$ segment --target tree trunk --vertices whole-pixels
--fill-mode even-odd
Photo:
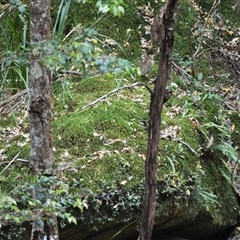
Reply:
[[[150,111],[149,134],[147,155],[145,165],[145,192],[143,209],[142,220],[140,228],[139,239],[142,240],[151,240],[154,221],[154,218],[156,203],[157,167],[157,159],[158,155],[160,132],[161,116],[167,80],[171,77],[171,58],[174,39],[174,33],[177,10],[177,4],[178,0],[168,0],[157,16],[155,17],[153,25],[154,37],[154,41],[161,43],[160,52],[160,57],[158,75],[155,84],[154,90],[151,96]]]
[[[39,50],[44,46],[44,43],[50,39],[50,0],[30,0],[30,41],[32,49],[30,56],[30,109],[29,113],[30,121],[31,151],[30,157],[32,170],[34,174],[38,174],[44,171],[49,172],[47,173],[52,174],[53,160],[52,138],[51,131],[51,71],[42,65],[41,61],[44,53]]]
[[[51,72],[47,67],[43,66],[42,60],[48,51],[44,45],[50,38],[50,0],[30,0],[30,42],[32,50],[30,56],[30,107],[29,111],[31,147],[30,152],[30,167],[33,174],[39,177],[42,175],[52,175],[53,171],[53,164],[54,163],[53,152],[51,126],[51,87],[52,81],[51,76]],[[34,217],[32,229],[31,239],[45,239],[58,240],[58,228],[56,216],[53,214],[49,214],[36,210],[36,214]],[[35,189],[33,196],[37,198],[39,189]],[[43,203],[49,199],[39,199]]]

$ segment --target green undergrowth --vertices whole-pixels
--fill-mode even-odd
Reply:
[[[125,89],[111,95],[95,104],[82,110],[83,107],[117,87],[115,79],[109,75],[104,75],[88,79],[81,79],[77,78],[69,80],[72,97],[64,91],[55,91],[53,113],[53,140],[55,152],[56,168],[57,177],[68,183],[70,193],[87,200],[89,205],[93,207],[99,204],[98,198],[107,199],[112,207],[112,216],[120,214],[122,208],[116,209],[114,207],[118,201],[122,203],[126,211],[132,210],[133,204],[138,210],[141,205],[141,198],[144,187],[144,166],[147,150],[147,141],[148,137],[147,126],[149,115],[148,111],[150,95],[144,86],[138,86],[133,89]],[[176,202],[180,203],[184,201],[191,203],[196,207],[200,203],[202,208],[208,211],[214,218],[217,223],[223,223],[231,219],[235,212],[230,212],[227,220],[223,218],[227,200],[223,192],[222,185],[232,201],[230,206],[234,205],[235,198],[231,186],[223,176],[221,171],[230,174],[223,163],[224,155],[217,147],[227,135],[222,135],[222,128],[218,127],[222,122],[220,107],[217,97],[210,95],[204,88],[194,91],[189,88],[184,91],[173,82],[168,85],[174,92],[172,97],[164,106],[162,117],[160,146],[158,164],[158,186],[159,202],[157,214],[161,214],[161,201],[174,197]],[[20,184],[32,179],[25,162],[17,162],[7,169],[4,173],[1,184],[1,191],[7,193],[16,187],[16,181]],[[6,149],[9,161],[19,153],[22,159],[29,159],[29,143],[19,148],[19,143],[24,142],[25,137],[12,138],[12,146]],[[207,148],[211,134],[215,137],[213,144]],[[131,84],[132,79],[125,79],[124,83]],[[232,121],[237,121],[237,115],[233,114]],[[0,170],[4,169],[4,164]]]
[[[196,18],[198,14],[191,4],[186,0],[185,0],[181,2],[179,13],[176,25],[175,40],[174,46],[175,52],[179,54],[182,57],[187,58],[192,56],[192,55],[195,51],[194,47],[196,44],[196,40],[192,35],[192,31],[191,29],[193,28],[196,21]]]
[[[16,122],[15,123],[15,118],[16,117],[12,116],[8,118],[1,118],[0,120],[0,124],[1,128],[9,127],[10,128],[14,126]]]
[[[68,176],[73,187],[78,182],[78,188],[71,188],[76,193],[86,195],[85,191],[99,193],[116,191],[137,192],[144,187],[144,164],[147,147],[147,130],[143,123],[148,120],[149,93],[144,87],[138,87],[133,90],[128,89],[117,93],[89,108],[81,111],[81,107],[92,101],[98,96],[98,90],[93,85],[101,80],[100,93],[104,94],[112,90],[115,83],[113,79],[102,81],[104,78],[80,81],[74,89],[76,94],[74,100],[78,103],[72,113],[59,117],[54,123],[54,145],[57,150],[56,155],[57,161],[75,162],[76,171]],[[222,156],[221,152],[212,149],[213,153],[209,155],[206,161],[202,161],[200,157],[205,151],[207,140],[206,135],[213,134],[216,139],[216,145],[220,142],[219,137],[220,131],[214,124],[220,124],[221,120],[215,117],[221,112],[217,97],[210,94],[206,91],[193,91],[189,89],[184,96],[174,96],[166,103],[162,117],[162,130],[170,131],[171,127],[179,127],[176,131],[176,138],[171,138],[171,132],[168,137],[161,138],[158,165],[158,177],[160,196],[159,200],[173,196],[180,196],[188,201],[202,201],[205,209],[211,213],[217,223],[224,223],[222,208],[226,203],[226,199],[220,197],[222,193],[221,187],[222,180],[230,195],[233,189],[221,175],[221,170],[224,166],[221,159],[216,165],[214,174],[220,175],[217,179],[209,173],[213,167],[211,161]],[[204,126],[209,122],[213,122],[213,127]],[[175,85],[169,85],[177,92]],[[231,195],[233,205],[235,197]],[[80,91],[85,86],[84,94]],[[67,148],[67,158],[64,154]]]
[[[76,6],[70,8],[68,16],[68,25],[65,30],[71,29],[78,24],[81,23],[81,26],[87,28],[91,26],[97,31],[101,34],[106,36],[112,39],[118,43],[122,47],[120,48],[115,44],[111,45],[106,42],[105,47],[106,52],[116,52],[122,57],[132,60],[140,59],[141,52],[140,43],[139,29],[136,27],[144,23],[143,19],[138,17],[136,11],[136,7],[142,3],[135,3],[132,1],[128,1],[125,8],[125,12],[123,16],[119,17],[115,17],[110,14],[103,15],[98,13],[94,2],[89,1],[84,4],[75,4]],[[56,5],[54,9],[57,10],[59,4],[57,1],[53,1]],[[143,6],[148,3],[146,1],[142,1]]]
[[[237,1],[233,0],[228,0],[230,1],[221,1],[221,2],[217,7],[215,10],[215,14],[219,14],[224,20],[229,20],[234,23],[239,23],[239,14],[238,8]],[[196,4],[197,3],[201,6],[204,11],[209,11],[211,8],[214,2],[214,0],[196,0]],[[234,9],[233,10],[232,6],[236,5],[236,8]]]
[[[95,209],[94,213],[98,214],[100,206],[104,201],[107,207],[111,207],[112,221],[124,209],[127,218],[127,212],[141,208],[141,204],[144,185],[144,170],[147,151],[149,108],[150,93],[142,86],[121,90],[86,108],[86,106],[119,86],[133,83],[134,79],[129,77],[123,78],[106,74],[88,78],[80,77],[54,82],[53,87],[53,139],[56,173],[56,178],[68,183],[70,195],[88,200],[88,205]],[[173,76],[173,82],[167,84],[169,89],[173,90],[173,94],[169,101],[164,104],[161,127],[162,131],[160,142],[157,176],[158,199],[157,214],[170,214],[172,205],[171,201],[168,211],[162,208],[162,202],[173,198],[174,205],[184,202],[185,206],[192,204],[196,213],[201,209],[210,213],[216,223],[225,223],[236,215],[232,207],[237,203],[232,186],[226,178],[229,174],[229,170],[224,163],[233,149],[225,150],[224,143],[232,141],[239,149],[239,113],[224,112],[220,104],[218,95],[209,90],[208,86],[214,84],[209,77],[208,61],[204,54],[197,60],[196,75],[201,72],[205,80],[187,79],[183,76]],[[126,14],[125,18],[102,20],[95,26],[107,35],[110,30],[115,40],[119,41],[124,48],[127,57],[136,61],[140,56],[141,51],[137,25],[143,22],[134,15],[128,18],[128,14],[134,13],[134,3],[130,2],[130,7],[126,9]],[[190,30],[194,25],[197,14],[188,1],[182,1],[175,41],[175,49],[177,58],[187,62],[195,49],[196,42],[191,36]],[[6,156],[7,163],[17,155],[22,159],[29,160],[29,141],[26,136],[29,131],[27,119],[20,135],[11,133],[11,138],[6,135],[6,127],[12,128],[16,122],[14,118],[0,119],[1,130],[7,139],[7,147],[1,138],[0,147]],[[1,179],[0,186],[1,193],[11,193],[12,189],[26,182],[30,182],[33,178],[29,172],[27,162],[15,162],[4,170],[6,164],[0,164]],[[235,128],[230,133],[223,119],[229,119],[235,124]],[[154,65],[151,74],[156,75],[158,68]],[[127,40],[125,32],[128,28],[132,29]],[[91,4],[80,10],[85,13]],[[87,25],[89,20],[86,16],[84,24]],[[91,220],[96,220],[95,215],[91,215]],[[134,43],[124,46],[128,41]],[[147,0],[142,2],[147,5]]]
[[[144,19],[145,15],[141,12],[140,8],[149,9],[153,8],[154,14],[158,13],[163,3],[154,1],[147,1],[128,1],[125,6],[125,12],[123,16],[119,17],[115,17],[109,14],[105,15],[103,18],[101,14],[98,14],[95,6],[93,2],[88,2],[84,4],[78,4],[73,8],[69,8],[68,21],[68,25],[65,27],[67,32],[81,22],[81,27],[90,27],[93,23],[93,28],[102,34],[116,41],[119,45],[106,43],[105,48],[106,52],[116,52],[121,57],[126,58],[136,63],[140,63],[142,50],[141,47],[140,31],[149,40],[152,38],[150,33],[146,35],[144,27],[146,23]],[[195,50],[196,40],[192,35],[192,29],[196,21],[198,14],[192,5],[188,0],[183,0],[181,3],[176,29],[174,50],[184,57],[191,56]],[[53,16],[58,8],[58,4],[57,1],[53,1]]]
[[[239,136],[240,130],[240,123],[239,125],[240,118],[240,114],[236,112],[230,111],[227,114],[227,118],[230,119],[232,126],[234,126],[234,130],[232,132],[232,140],[236,149],[238,149],[239,152],[240,146],[240,140]]]

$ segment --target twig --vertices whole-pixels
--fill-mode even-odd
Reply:
[[[81,72],[69,70],[61,70],[60,73],[65,74],[70,74],[83,76],[83,73]]]
[[[197,48],[196,52],[194,53],[192,58],[194,59],[197,58],[202,44],[203,38],[203,34],[204,36],[206,26],[209,20],[210,16],[216,7],[220,4],[221,0],[215,0],[207,16],[207,18],[205,22],[201,33],[200,40],[200,41]]]
[[[17,158],[20,153],[19,151],[16,156],[12,159],[2,171],[0,174],[1,174],[14,162]]]
[[[221,103],[225,105],[225,106],[231,110],[236,111],[238,111],[231,106],[225,101],[220,101]]]
[[[25,159],[17,158],[17,161],[22,162],[27,162],[25,163],[29,162],[29,161]]]
[[[184,75],[191,79],[193,77],[191,75],[186,72],[187,71],[183,69],[174,62],[172,61],[173,68],[174,68],[178,71],[182,73]]]
[[[75,26],[65,37],[62,41],[63,42],[75,31],[82,31],[82,27],[81,24],[79,24]]]
[[[177,141],[178,141],[189,148],[191,151],[192,152],[197,156],[199,157],[199,155],[189,144],[178,138]]]
[[[209,51],[213,51],[213,50],[217,51],[217,49],[211,48],[207,48],[203,50],[199,53],[198,53],[196,57],[198,57],[204,53],[204,52]]]
[[[131,85],[125,85],[121,87],[115,89],[102,96],[96,100],[87,105],[84,106],[80,109],[82,110],[87,109],[85,108],[90,107],[96,104],[106,98],[115,93],[127,88],[132,88],[138,85],[141,85],[147,88],[147,89],[150,93],[151,95],[152,93],[152,91],[148,85],[142,82],[137,82]]]
[[[16,161],[20,162],[24,162],[28,163],[29,161],[24,159],[18,158],[14,161],[16,162]],[[1,160],[0,165],[5,164],[10,162],[8,161],[2,161]]]
[[[238,57],[239,59],[240,55],[240,54],[230,53],[223,50],[224,49],[215,48],[209,47],[211,48],[207,48],[203,50],[199,53],[197,54],[197,58],[198,57],[204,53],[204,52],[208,51],[215,52],[219,52],[223,54],[225,56],[229,56]]]

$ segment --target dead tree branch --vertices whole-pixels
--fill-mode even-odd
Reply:
[[[146,87],[146,88],[152,95],[152,91],[148,85],[142,82],[137,82],[135,83],[134,83],[130,85],[125,85],[121,87],[115,89],[102,96],[94,101],[87,105],[82,107],[81,110],[83,110],[89,107],[93,106],[98,103],[104,99],[105,99],[114,94],[115,93],[116,93],[124,89],[131,89],[136,86],[142,85],[142,86]]]
[[[158,155],[160,134],[161,116],[162,111],[167,80],[171,77],[171,71],[172,51],[174,40],[174,33],[177,11],[178,10],[177,5],[178,0],[168,0],[164,6],[156,16],[154,19],[153,27],[154,41],[160,43],[160,57],[158,73],[155,83],[153,94],[151,95],[150,112],[149,129],[148,144],[147,155],[145,165],[145,191],[143,207],[143,212],[139,235],[139,240],[151,240],[156,204],[157,168],[157,159]]]
[[[18,157],[20,153],[18,153],[7,165],[1,172],[0,175],[14,162]]]
[[[81,72],[69,70],[61,70],[60,73],[65,74],[69,74],[81,76],[85,75]]]

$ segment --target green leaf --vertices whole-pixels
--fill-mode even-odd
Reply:
[[[74,209],[76,207],[81,211],[83,211],[83,203],[81,199],[76,199],[76,200],[73,205]]]
[[[200,72],[197,77],[198,81],[201,81],[203,78],[203,74],[204,73]]]
[[[71,219],[74,224],[77,225],[77,221],[75,217],[73,216],[72,215]]]
[[[109,7],[107,5],[103,6],[101,6],[103,5],[99,6],[99,12],[103,13],[107,13],[109,11]],[[98,8],[98,5],[97,6]]]
[[[20,223],[20,219],[17,217],[13,217],[14,222],[18,224]]]
[[[6,214],[5,219],[6,221],[12,219],[12,216],[10,214]]]

